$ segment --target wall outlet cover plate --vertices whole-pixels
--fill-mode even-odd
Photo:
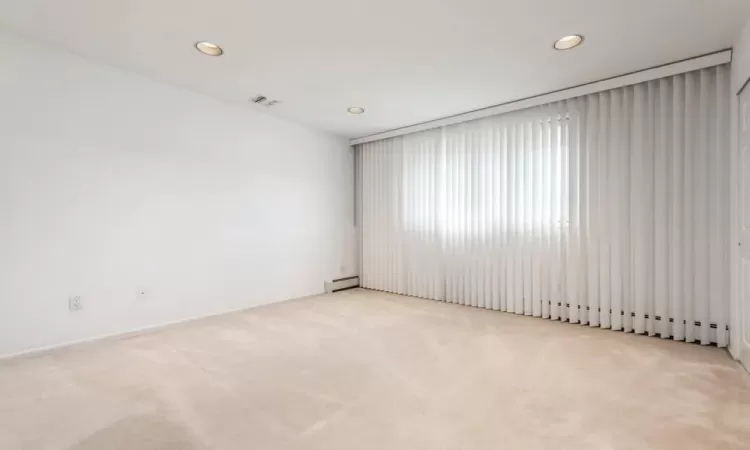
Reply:
[[[80,296],[70,296],[69,299],[69,310],[72,311],[77,311],[82,309],[83,308],[82,297]]]

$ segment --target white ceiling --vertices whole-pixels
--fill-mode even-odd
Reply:
[[[348,137],[358,137],[605,78],[730,47],[750,11],[749,0],[276,0],[0,0],[0,25],[35,40],[44,41],[86,57],[217,98]],[[582,47],[566,52],[552,51],[553,40],[574,32],[587,37]],[[221,44],[226,54],[219,58],[200,55],[191,45],[201,39]],[[284,102],[273,109],[247,103],[248,98],[259,93]],[[346,112],[347,106],[365,106],[366,114],[354,117]]]

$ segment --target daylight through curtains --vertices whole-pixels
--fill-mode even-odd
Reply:
[[[361,237],[361,283],[363,287],[467,305],[707,344],[727,345],[729,300],[729,68],[723,65],[516,112],[357,146],[358,221]]]

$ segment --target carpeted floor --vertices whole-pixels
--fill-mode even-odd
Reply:
[[[282,303],[175,326],[136,337],[107,340],[0,362],[0,449],[144,450],[149,449],[270,449],[380,450],[415,449],[750,449],[750,377],[723,350],[357,289]]]

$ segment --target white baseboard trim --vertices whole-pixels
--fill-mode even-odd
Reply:
[[[743,346],[745,347],[740,350],[740,354],[738,359],[737,357],[738,362],[745,368],[746,372],[747,370],[750,374],[750,346]]]
[[[730,345],[728,349],[731,356],[734,359],[746,370],[750,373],[750,345],[740,339],[742,338],[740,336],[736,344],[730,340]]]
[[[128,331],[105,334],[77,340],[68,341],[61,343],[48,345],[5,354],[0,354],[0,361],[5,360],[19,358],[36,356],[36,355],[73,346],[102,341],[114,340],[148,334],[154,332],[173,326],[208,318],[231,314],[256,308],[291,301],[298,300],[323,294],[319,293],[306,296],[242,307],[209,314],[188,317],[153,325],[143,327]]]

